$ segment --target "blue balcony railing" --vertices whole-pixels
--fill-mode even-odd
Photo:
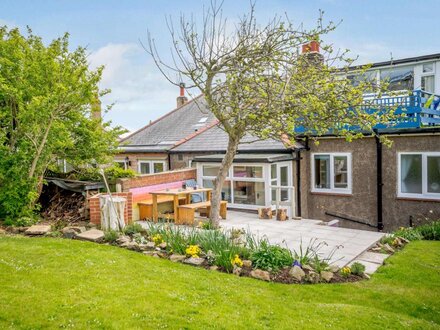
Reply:
[[[393,129],[416,128],[421,128],[437,126],[440,127],[440,96],[420,90],[414,90],[411,95],[386,96],[379,98],[374,98],[374,95],[365,95],[368,104],[362,107],[362,110],[371,113],[379,113],[388,109],[395,109],[395,115],[398,115],[391,121],[381,123],[375,126],[376,129]],[[298,127],[294,130],[299,134],[307,132],[305,127]],[[352,127],[348,128],[352,130],[359,130],[359,127]]]

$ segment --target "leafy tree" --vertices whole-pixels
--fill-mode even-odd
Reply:
[[[0,218],[7,218],[11,223],[18,217],[32,215],[43,183],[43,176],[47,168],[55,163],[59,159],[65,159],[74,166],[83,166],[93,161],[98,163],[107,162],[111,153],[117,149],[117,137],[121,132],[120,128],[111,129],[108,122],[104,122],[92,114],[100,97],[109,91],[98,91],[98,84],[101,78],[103,66],[94,71],[88,68],[86,49],[81,47],[69,52],[68,34],[54,40],[46,46],[40,37],[34,35],[29,28],[26,36],[22,35],[18,29],[9,30],[5,27],[0,27],[0,213]]]
[[[167,21],[172,40],[173,63],[166,63],[160,55],[153,38],[148,34],[148,44],[145,48],[165,77],[172,83],[177,85],[183,80],[190,91],[192,87],[204,95],[204,100],[229,137],[228,147],[216,179],[210,217],[213,222],[218,222],[222,187],[237,150],[240,140],[248,133],[262,139],[273,138],[285,141],[294,140],[296,127],[304,127],[304,135],[321,135],[331,130],[349,140],[361,136],[347,128],[351,126],[358,126],[360,130],[371,132],[380,119],[375,113],[362,111],[361,106],[365,104],[363,93],[371,88],[369,81],[361,81],[356,87],[346,76],[353,61],[346,51],[334,50],[331,45],[324,45],[322,38],[337,27],[331,22],[324,24],[321,14],[315,28],[307,30],[300,24],[298,28],[287,18],[275,17],[266,25],[257,24],[254,14],[254,4],[249,13],[232,26],[222,15],[221,8],[213,2],[204,16],[200,25],[192,18],[181,16],[177,30],[172,21]],[[313,41],[321,44],[322,54],[311,53],[301,54],[299,48]],[[390,114],[382,111],[382,119]],[[358,73],[363,74],[364,68]]]

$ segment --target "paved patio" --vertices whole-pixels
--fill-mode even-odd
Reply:
[[[224,229],[239,228],[243,228],[250,231],[254,234],[260,236],[266,236],[271,243],[286,246],[292,250],[298,250],[302,241],[303,249],[307,247],[308,243],[312,240],[316,238],[318,242],[325,242],[327,246],[323,246],[320,250],[322,256],[327,257],[331,251],[339,246],[331,260],[340,267],[344,266],[349,263],[377,242],[384,234],[370,231],[351,229],[321,225],[322,221],[314,220],[289,220],[285,221],[267,220],[260,220],[256,214],[228,210],[228,219],[221,221],[221,225]]]

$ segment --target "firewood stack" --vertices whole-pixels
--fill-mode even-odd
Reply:
[[[44,219],[52,222],[56,222],[61,221],[66,222],[70,224],[79,222],[83,221],[87,221],[86,214],[86,199],[81,193],[68,191],[63,189],[59,189],[50,199],[48,203],[43,207],[41,211],[41,215]]]

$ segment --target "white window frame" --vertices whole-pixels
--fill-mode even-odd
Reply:
[[[154,173],[154,164],[159,163],[163,164],[163,172],[167,171],[166,164],[167,163],[163,160],[144,160],[140,159],[142,160],[138,160],[138,167],[137,165],[138,173],[140,174],[144,174],[144,175],[148,174],[152,174],[163,173],[161,172]],[[141,173],[141,164],[146,164],[144,163],[148,163],[150,168],[150,172],[148,173]]]
[[[113,163],[119,163],[117,164],[121,163],[125,164],[124,165],[123,169],[126,170],[128,169],[127,162],[126,163],[125,159],[120,159],[122,160],[117,159],[113,161],[115,162]]]
[[[229,206],[244,209],[257,209],[263,206],[260,205],[235,204],[234,197],[234,181],[251,182],[264,182],[265,205],[270,205],[270,200],[269,196],[270,190],[270,181],[267,177],[268,172],[267,167],[270,164],[262,163],[233,163],[229,170],[225,181],[229,181],[231,194],[231,202]],[[262,178],[253,178],[233,177],[233,170],[234,166],[245,166],[254,167],[254,166],[262,168]],[[204,163],[198,163],[198,167],[197,171],[198,175],[198,183],[203,187],[203,180],[214,180],[217,176],[207,176],[203,175],[203,166],[215,166],[220,167],[222,163],[206,162],[208,163],[202,162]]]
[[[399,152],[397,159],[397,197],[406,198],[419,199],[440,200],[440,193],[431,193],[427,191],[427,169],[428,171],[427,162],[427,157],[431,156],[440,157],[440,152]],[[422,194],[414,193],[401,193],[401,155],[422,155]]]
[[[311,156],[311,191],[314,192],[334,194],[334,193],[341,194],[348,194],[346,195],[352,194],[352,157],[351,153],[329,153],[324,152],[320,153],[312,153]],[[330,188],[315,188],[315,157],[320,155],[328,155],[330,158]],[[347,188],[336,188],[334,185],[334,157],[338,157],[343,156],[347,157]]]

